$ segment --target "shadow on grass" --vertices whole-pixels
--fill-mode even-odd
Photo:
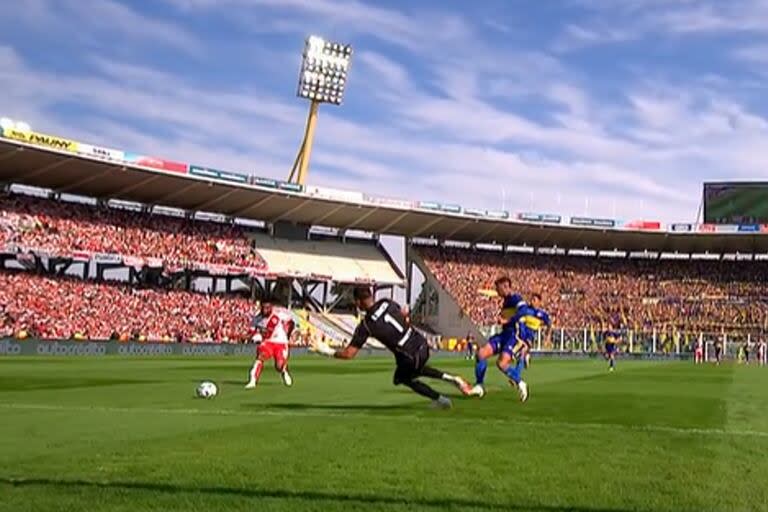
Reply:
[[[233,379],[214,381],[222,384],[234,386],[238,386],[244,390],[246,382],[242,379],[237,380]],[[280,382],[268,380],[263,380],[258,383],[257,390],[265,387],[283,387],[284,385]]]
[[[348,494],[320,491],[303,491],[264,489],[251,489],[224,487],[196,487],[170,484],[143,482],[97,482],[85,480],[71,480],[40,478],[26,479],[0,478],[0,484],[19,488],[26,487],[42,487],[86,490],[91,489],[122,492],[135,491],[171,494],[200,494],[210,496],[231,496],[247,498],[266,498],[348,504],[350,506],[360,506],[373,505],[422,507],[440,509],[465,508],[479,510],[558,512],[625,512],[625,509],[539,505],[514,503],[499,504],[458,498],[414,498],[379,495]]]
[[[146,385],[162,383],[164,381],[156,380],[120,379],[96,378],[72,378],[50,377],[25,377],[23,380],[15,377],[0,377],[0,392],[34,391],[51,389],[58,390],[84,388],[94,388],[125,385]]]
[[[259,404],[252,406],[260,409],[294,411],[358,411],[369,412],[392,411],[412,411],[419,408],[412,404],[391,404],[381,405],[359,404],[316,404],[294,403],[272,403],[268,404]],[[249,405],[245,403],[244,407]],[[426,406],[421,407],[426,409]]]

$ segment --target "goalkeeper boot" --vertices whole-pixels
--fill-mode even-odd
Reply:
[[[436,400],[432,401],[431,406],[434,409],[451,409],[453,405],[451,400],[448,397],[441,395]]]
[[[462,377],[445,374],[443,379],[448,381],[452,383],[460,390],[463,395],[467,396],[471,396],[473,387],[465,380]]]
[[[463,395],[467,396],[471,396],[473,387],[467,381],[460,377],[459,376],[457,384],[456,382],[456,384],[458,388],[462,393]]]

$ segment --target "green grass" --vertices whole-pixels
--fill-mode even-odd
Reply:
[[[266,369],[261,388],[247,393],[241,385],[251,361],[240,359],[104,358],[0,358],[0,511],[242,511],[366,510],[399,511],[669,511],[768,510],[768,369],[741,366],[697,367],[684,363],[620,362],[618,371],[609,375],[603,361],[535,361],[527,375],[532,395],[523,405],[492,369],[488,395],[484,400],[458,398],[452,411],[431,411],[422,399],[391,384],[392,360],[372,358],[345,363],[309,357],[293,360],[295,387],[284,389],[271,369]],[[195,400],[191,396],[197,381],[210,378],[221,385],[221,395],[213,401]],[[473,370],[465,361],[438,359],[435,364],[470,376]]]

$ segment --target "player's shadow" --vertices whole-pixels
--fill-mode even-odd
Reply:
[[[382,405],[360,404],[317,404],[295,403],[272,403],[270,404],[258,404],[252,406],[260,409],[292,411],[352,411],[375,412],[386,411],[409,410],[414,410],[415,404],[388,404]],[[252,404],[244,404],[243,407],[248,407]]]
[[[161,493],[170,495],[189,494],[200,494],[210,496],[231,496],[256,499],[260,498],[309,501],[313,502],[342,503],[352,507],[360,507],[368,505],[378,505],[382,507],[413,508],[456,509],[463,508],[475,510],[504,511],[561,512],[625,512],[625,509],[541,505],[514,503],[493,503],[460,498],[410,498],[406,496],[346,494],[322,491],[301,491],[274,489],[251,489],[224,487],[189,486],[149,482],[98,482],[86,480],[71,480],[42,478],[24,479],[0,478],[0,484],[18,488],[27,487],[32,488],[37,487],[53,489],[115,491],[121,494],[132,491]],[[643,512],[633,508],[634,512]]]
[[[244,383],[243,383],[242,379],[238,380],[231,379],[233,380],[223,380],[219,381],[221,384],[234,386],[238,386],[242,388],[244,387]],[[275,382],[258,382],[258,388],[271,387],[281,387],[285,386],[281,383]]]

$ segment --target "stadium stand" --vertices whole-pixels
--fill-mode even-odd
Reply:
[[[344,245],[332,240],[292,240],[276,238],[250,231],[239,225],[172,217],[101,206],[51,200],[21,195],[3,194],[0,198],[0,248],[12,246],[15,251],[29,249],[62,256],[80,252],[87,254],[117,254],[125,257],[160,260],[173,269],[196,268],[207,264],[253,269],[276,275],[290,275],[313,276],[338,282],[370,282],[400,284],[404,281],[376,244],[351,242]]]
[[[0,247],[10,244],[24,248],[33,248],[53,254],[70,254],[77,251],[92,253],[106,253],[143,258],[158,258],[179,267],[184,267],[197,263],[263,268],[265,263],[246,238],[244,229],[238,226],[116,209],[26,196],[6,194],[0,197]]]
[[[576,345],[584,347],[608,321],[633,331],[653,330],[653,343],[685,332],[763,331],[768,325],[765,261],[768,257],[768,225],[724,225],[635,221],[466,209],[458,205],[391,199],[210,170],[202,176],[198,167],[159,159],[126,159],[126,153],[69,142],[66,153],[50,150],[50,138],[5,130],[0,145],[0,176],[7,192],[0,192],[0,261],[47,273],[49,277],[4,273],[5,287],[0,313],[4,331],[33,330],[45,336],[103,336],[113,319],[99,317],[101,309],[92,309],[95,319],[61,318],[61,328],[49,326],[48,313],[39,303],[26,316],[10,309],[14,286],[39,288],[74,309],[87,297],[89,308],[102,294],[107,303],[157,293],[157,311],[182,311],[176,304],[187,300],[192,310],[186,318],[203,318],[199,328],[186,325],[161,326],[150,316],[143,327],[120,326],[121,330],[139,329],[139,336],[237,339],[242,318],[231,316],[238,328],[222,325],[215,308],[205,309],[204,303],[226,299],[171,288],[191,289],[190,280],[201,275],[215,283],[224,279],[227,291],[235,278],[255,290],[256,279],[294,291],[293,303],[300,306],[308,288],[337,283],[405,284],[410,297],[414,265],[420,269],[429,289],[418,298],[437,332],[458,338],[480,334],[478,327],[494,324],[498,303],[486,294],[497,274],[508,274],[521,293],[541,292],[558,328],[572,329]],[[16,195],[16,186],[41,187],[53,198],[68,193],[147,204],[159,204],[185,211],[208,208],[225,222],[204,221],[153,213],[148,206],[137,211],[94,205]],[[75,260],[87,278],[89,267],[102,267],[123,265],[134,285],[149,285],[141,290],[126,285],[51,279],[50,272],[66,273],[69,262],[51,264],[51,259]],[[350,333],[350,319],[336,318],[326,312],[329,286],[322,286],[324,304],[313,303],[302,324],[308,335],[342,338]],[[350,229],[405,237],[407,254],[404,278],[376,243],[339,243]],[[558,251],[604,251],[678,254],[691,260],[578,257],[541,254],[556,247]],[[519,244],[540,251],[534,254],[490,252],[476,247],[492,245],[498,248]],[[313,238],[310,225],[336,229],[333,240]],[[425,240],[435,244],[447,241],[476,249],[460,249],[416,247]],[[246,219],[264,227],[253,229],[242,226]],[[560,335],[561,347],[568,347],[567,333]],[[693,260],[696,255],[714,256],[715,260]],[[754,261],[738,261],[739,254]]]
[[[210,295],[185,291],[160,289],[138,289],[118,282],[95,282],[60,276],[55,278],[24,272],[2,271],[0,277],[0,336],[35,337],[57,339],[112,339],[150,341],[191,341],[235,342],[250,339],[250,320],[254,312],[254,303],[248,299],[233,295]]]
[[[331,315],[337,324],[342,326],[348,332],[353,332],[356,328],[359,321],[357,316],[350,314],[334,314]]]
[[[358,282],[370,282],[400,284],[403,280],[383,254],[374,244],[359,244],[352,242],[342,245],[338,241],[322,240],[292,240],[269,237],[261,234],[252,234],[248,236],[253,241],[270,272],[287,275],[307,275],[331,278],[337,282],[349,283]]]
[[[310,323],[318,334],[332,344],[337,346],[342,344],[350,338],[351,332],[341,327],[332,320],[329,315],[321,313],[309,313],[309,320]]]
[[[452,248],[420,247],[418,251],[431,271],[469,317],[478,325],[492,325],[498,310],[498,301],[483,294],[485,290],[493,289],[493,280],[500,275],[508,275],[518,290],[525,295],[538,291],[552,314],[556,326],[568,328],[601,327],[610,322],[629,329],[668,328],[717,332],[725,328],[732,330],[761,330],[768,320],[768,297],[765,292],[768,281],[768,267],[764,262],[673,260],[618,258],[604,258],[476,251]]]
[[[67,258],[80,253],[90,257],[101,254],[120,254],[123,261],[156,259],[162,262],[166,271],[175,272],[184,269],[200,270],[210,265],[257,269],[265,276],[302,276],[311,280],[353,283],[402,283],[402,278],[386,255],[375,243],[351,241],[342,245],[337,239],[293,240],[274,238],[232,223],[226,224],[83,203],[55,200],[14,193],[0,194],[0,251],[5,259],[20,258],[28,250],[43,258],[52,255]],[[235,342],[247,340],[254,302],[238,296],[208,295],[175,289],[178,285],[132,287],[124,281],[109,282],[75,279],[70,275],[49,274],[45,276],[3,270],[0,274],[0,336],[33,336],[42,338],[123,339]],[[299,328],[297,344],[306,344],[311,338],[324,337],[337,345],[349,338],[351,331],[327,314],[296,311]],[[87,270],[81,277],[92,277]]]

